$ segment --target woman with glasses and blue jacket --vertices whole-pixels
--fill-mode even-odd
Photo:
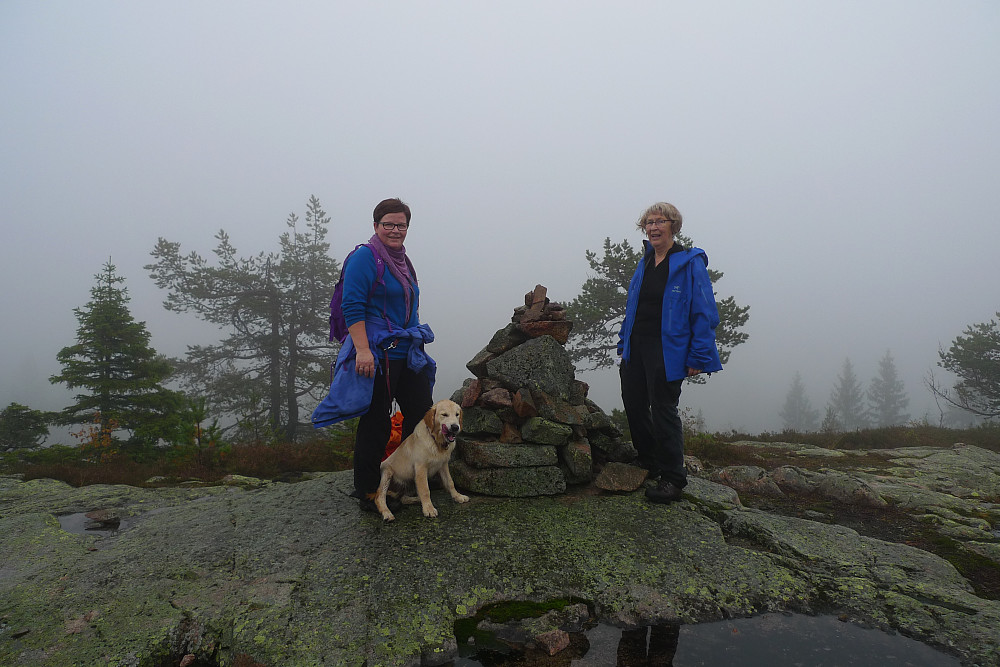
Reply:
[[[715,338],[719,317],[712,286],[707,269],[708,255],[700,248],[686,249],[674,240],[682,226],[682,215],[673,205],[661,201],[645,209],[636,226],[645,233],[644,254],[629,284],[625,316],[619,336],[618,348],[623,403],[639,463],[657,483],[646,490],[646,497],[653,502],[668,503],[680,499],[687,481],[684,463],[683,434],[678,405],[683,381],[698,374],[715,372],[722,369]]]
[[[313,413],[312,421],[316,428],[359,416],[354,452],[354,494],[363,509],[375,512],[374,496],[380,481],[380,467],[391,432],[392,402],[396,402],[403,415],[402,440],[409,436],[431,405],[436,365],[424,352],[424,344],[433,341],[433,333],[426,324],[420,324],[418,310],[420,294],[415,270],[403,245],[411,219],[410,206],[395,198],[381,201],[373,211],[374,235],[348,256],[344,264],[341,307],[348,334],[338,355],[329,394]]]

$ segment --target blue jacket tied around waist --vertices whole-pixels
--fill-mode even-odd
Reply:
[[[662,306],[661,340],[667,382],[687,378],[687,367],[709,373],[722,370],[715,338],[715,330],[720,321],[712,286],[707,270],[708,256],[701,248],[690,248],[669,255],[669,273]],[[618,352],[624,363],[630,359],[630,340],[647,260],[654,251],[649,242],[644,240],[644,253],[628,287],[625,317],[619,335]]]
[[[356,350],[352,340],[349,336],[341,348],[336,361],[330,392],[312,413],[312,423],[317,429],[365,414],[370,407],[375,378],[357,375],[355,366]],[[435,380],[436,362],[424,352],[424,344],[434,341],[434,334],[428,325],[422,324],[410,328],[389,330],[385,319],[365,319],[368,338],[378,367],[385,373],[385,351],[394,341],[408,342],[407,365],[413,372],[426,374],[432,388]]]

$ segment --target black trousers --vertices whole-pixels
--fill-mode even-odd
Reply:
[[[622,396],[633,444],[638,452],[639,464],[650,471],[651,476],[657,475],[681,488],[687,484],[684,463],[683,432],[678,408],[683,380],[666,381],[661,341],[659,337],[633,336],[630,340],[630,359],[620,365]]]
[[[380,464],[391,433],[391,407],[394,398],[404,418],[402,426],[402,439],[406,440],[432,404],[432,388],[426,375],[415,373],[408,368],[405,359],[388,361],[388,386],[381,368],[375,377],[372,399],[368,412],[359,419],[354,450],[354,478],[355,492],[361,497],[376,492],[380,479]]]

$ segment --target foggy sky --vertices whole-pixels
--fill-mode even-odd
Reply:
[[[800,372],[814,407],[823,409],[846,357],[866,384],[890,349],[909,393],[912,416],[938,416],[921,379],[936,366],[937,352],[971,323],[990,320],[1000,307],[997,261],[1000,200],[1000,5],[995,2],[472,2],[0,2],[0,260],[2,335],[0,407],[16,401],[37,409],[58,410],[71,403],[71,392],[46,380],[59,370],[55,353],[76,340],[74,309],[88,302],[95,275],[110,257],[127,281],[134,318],[147,322],[155,349],[171,356],[219,335],[192,316],[169,313],[143,267],[159,235],[207,256],[221,227],[244,256],[274,249],[289,213],[304,214],[307,197],[317,195],[331,218],[332,254],[339,260],[371,234],[371,209],[384,197],[401,196],[414,210],[406,246],[422,281],[421,317],[438,335],[428,351],[440,365],[434,398],[448,397],[470,373],[464,367],[538,282],[555,302],[570,302],[588,276],[585,250],[600,250],[604,239],[642,241],[633,223],[646,205],[665,199],[681,209],[688,233],[725,275],[717,292],[750,306],[749,340],[705,386],[685,388],[681,403],[702,410],[710,429],[773,430],[795,371]],[[615,371],[585,375],[593,398],[608,411],[621,405]]]

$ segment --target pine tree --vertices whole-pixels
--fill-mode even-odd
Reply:
[[[863,389],[854,371],[852,363],[848,357],[845,361],[830,400],[830,406],[841,426],[846,430],[854,430],[866,427],[867,423]]]
[[[870,384],[867,393],[869,413],[872,422],[879,427],[885,427],[903,424],[907,421],[909,416],[905,411],[909,401],[903,383],[900,379],[891,353],[887,350],[884,356],[879,363],[879,370],[877,375]]]
[[[606,237],[603,258],[598,260],[596,251],[586,251],[586,258],[593,273],[583,284],[580,294],[567,305],[567,315],[574,323],[567,347],[572,360],[580,369],[595,369],[611,367],[615,362],[618,334],[624,320],[628,286],[632,276],[642,257],[642,251],[633,247],[627,240],[614,244]],[[732,296],[717,301],[720,323],[715,332],[721,363],[727,363],[732,349],[746,341],[749,335],[741,329],[749,320],[749,306],[739,306]],[[686,248],[693,247],[693,240],[683,235],[677,235],[677,242]],[[710,268],[708,272],[713,285],[723,277],[723,273]]]
[[[95,276],[96,284],[91,290],[91,299],[84,308],[73,309],[79,323],[76,344],[62,349],[57,356],[63,372],[50,378],[51,383],[64,383],[68,388],[84,390],[75,396],[75,402],[60,413],[59,421],[69,424],[93,423],[100,431],[125,429],[137,440],[148,444],[166,435],[175,427],[174,416],[183,399],[178,393],[164,388],[163,384],[171,374],[172,366],[149,345],[150,335],[144,322],[136,322],[128,308],[129,297],[122,277],[116,274],[116,268],[109,259],[101,272]]]
[[[783,421],[784,429],[800,433],[815,431],[819,416],[818,410],[813,409],[810,401],[805,392],[805,388],[800,373],[796,372],[780,415]]]
[[[189,347],[186,359],[177,364],[186,388],[206,396],[212,414],[235,416],[238,429],[266,439],[279,437],[292,442],[300,429],[309,428],[308,413],[302,419],[303,403],[317,404],[329,383],[329,367],[336,354],[337,344],[329,342],[329,300],[339,275],[339,263],[330,257],[327,231],[330,220],[314,195],[307,203],[304,231],[297,215],[291,213],[286,221],[287,231],[279,237],[279,252],[240,258],[224,229],[216,235],[215,266],[196,253],[181,255],[180,244],[160,238],[152,254],[155,261],[145,267],[159,287],[169,292],[163,306],[175,312],[191,312],[229,332],[219,344]]]
[[[941,398],[951,405],[978,417],[989,419],[1000,417],[1000,312],[996,312],[997,319],[968,326],[961,336],[957,336],[948,350],[939,350],[939,366],[956,375],[959,379],[951,392],[937,383],[932,374],[927,381],[927,386],[937,398]]]

